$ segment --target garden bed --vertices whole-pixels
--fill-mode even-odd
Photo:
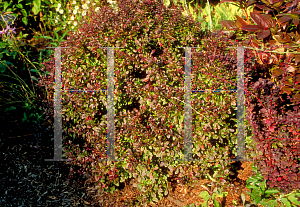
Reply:
[[[31,205],[36,206],[62,206],[129,206],[137,202],[136,197],[140,192],[132,186],[134,178],[120,185],[119,190],[111,194],[105,192],[96,196],[92,189],[85,185],[83,178],[68,178],[69,166],[62,162],[53,163],[44,161],[44,159],[49,159],[54,154],[49,150],[45,150],[44,146],[38,147],[31,144],[36,142],[36,136],[26,136],[19,138],[11,138],[5,144],[1,146],[1,183],[1,193],[0,202],[1,206],[8,206],[13,205],[20,206],[24,205],[27,206]],[[206,179],[199,179],[194,185],[187,188],[177,183],[177,177],[175,176],[169,180],[169,185],[172,187],[168,195],[156,204],[151,204],[147,206],[186,206],[192,204],[200,205],[204,200],[198,195],[205,189],[199,185],[206,185],[212,182]],[[242,191],[246,197],[246,201],[251,201],[245,190],[249,191],[245,186],[247,179],[252,175],[251,162],[234,162],[236,169],[229,182],[233,188],[225,188],[223,192],[229,192],[225,198],[218,198],[218,201],[224,206],[233,206],[232,201],[236,201],[238,205],[242,205],[241,196]]]

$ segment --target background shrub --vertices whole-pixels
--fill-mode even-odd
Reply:
[[[267,181],[267,185],[271,187],[279,187],[286,193],[294,189],[299,189],[300,185],[300,181],[299,172],[300,168],[299,157],[300,157],[299,150],[300,145],[299,138],[299,124],[300,88],[299,84],[300,80],[300,55],[296,53],[300,51],[299,47],[300,27],[298,23],[300,7],[299,4],[293,4],[282,0],[275,3],[270,1],[262,2],[255,4],[251,1],[239,2],[244,6],[248,7],[254,4],[253,12],[250,12],[250,19],[244,19],[240,16],[236,16],[236,20],[226,20],[220,21],[220,24],[230,30],[234,31],[233,39],[245,39],[253,49],[247,51],[248,60],[255,57],[255,66],[252,70],[252,80],[247,83],[247,90],[252,91],[253,96],[247,98],[248,107],[247,118],[252,126],[254,136],[252,137],[257,144],[257,150],[260,154],[256,158],[256,164]],[[245,35],[239,35],[240,31]]]

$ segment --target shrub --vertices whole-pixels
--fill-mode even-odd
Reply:
[[[299,166],[299,146],[299,117],[300,95],[299,88],[300,76],[299,59],[300,55],[291,53],[300,51],[299,46],[300,29],[299,20],[300,9],[299,4],[288,2],[282,0],[274,2],[270,0],[261,2],[247,1],[240,1],[242,7],[248,7],[254,4],[255,6],[250,15],[252,21],[247,17],[248,21],[236,15],[236,20],[226,20],[220,21],[220,24],[230,30],[235,31],[231,39],[243,39],[249,41],[249,46],[253,46],[253,50],[247,52],[249,58],[256,57],[256,66],[259,66],[252,71],[253,76],[251,81],[247,82],[247,90],[252,89],[254,96],[246,100],[248,108],[247,119],[251,123],[254,133],[254,140],[257,144],[257,150],[259,153],[256,164],[261,171],[270,187],[280,187],[282,191],[286,192],[300,187]],[[257,50],[260,46],[264,49],[261,51]],[[230,2],[238,2],[234,0]],[[290,46],[294,46],[293,50]]]
[[[184,72],[182,68],[184,64],[183,50],[175,47],[199,47],[200,52],[192,56],[194,61],[192,89],[198,89],[216,88],[220,86],[220,79],[217,85],[211,85],[217,80],[212,78],[214,73],[223,74],[222,78],[227,83],[222,89],[234,89],[236,70],[232,70],[232,65],[236,64],[236,58],[224,55],[223,49],[228,38],[220,37],[213,39],[200,29],[201,23],[195,22],[191,16],[185,17],[181,16],[182,7],[176,7],[166,8],[161,1],[155,2],[146,0],[139,2],[128,0],[118,2],[118,11],[108,7],[104,7],[97,12],[93,10],[83,21],[78,30],[69,36],[67,40],[60,45],[71,49],[62,49],[62,81],[64,89],[94,90],[105,89],[107,84],[106,78],[107,62],[106,49],[96,47],[125,47],[115,49],[115,126],[115,155],[123,161],[97,161],[106,158],[106,150],[104,146],[106,133],[106,121],[105,116],[107,105],[105,99],[106,93],[95,92],[81,93],[62,92],[62,97],[64,134],[63,138],[66,145],[67,157],[72,159],[73,171],[84,175],[89,178],[87,182],[99,186],[99,190],[114,191],[116,186],[128,179],[136,178],[134,185],[143,193],[140,202],[157,201],[167,194],[169,189],[168,178],[176,174],[180,178],[187,178],[187,181],[192,181],[204,175],[212,174],[212,171],[219,172],[216,176],[225,180],[229,173],[229,157],[235,147],[236,135],[228,128],[234,128],[234,100],[235,94],[216,94],[198,93],[192,95],[193,119],[193,134],[195,159],[202,159],[198,162],[180,162],[173,159],[183,159],[184,141],[183,115],[184,103]],[[43,69],[51,74],[47,77],[41,77],[40,83],[53,91],[54,64],[53,60],[46,63]],[[213,62],[213,58],[222,60]]]

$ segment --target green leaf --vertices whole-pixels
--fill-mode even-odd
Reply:
[[[266,190],[265,193],[267,196],[270,196],[270,194],[280,193],[279,192],[278,190]]]
[[[1,73],[5,73],[6,69],[6,66],[2,64],[0,64],[0,71]]]
[[[0,48],[6,48],[8,44],[9,43],[4,42],[0,42]]]
[[[27,119],[26,113],[24,111],[24,117],[22,119],[22,123],[26,121]]]
[[[198,195],[201,197],[205,200],[207,201],[210,197],[209,193],[207,191],[203,191]]]
[[[49,39],[53,40],[53,38],[48,36],[41,36],[42,38]]]
[[[213,200],[214,204],[215,207],[221,207],[219,202],[214,198]]]
[[[12,12],[12,8],[8,8],[6,12]]]
[[[276,200],[270,200],[268,201],[264,199],[263,200],[261,203],[262,205],[272,207],[278,206],[278,204]]]
[[[217,181],[213,178],[208,174],[207,174],[210,179],[214,182],[215,182]]]
[[[300,197],[300,193],[295,193],[297,194],[292,194],[288,196],[288,198],[293,204],[300,205],[300,200],[299,202],[300,199],[298,200],[299,199],[294,196],[298,195],[296,196]]]
[[[31,79],[37,81],[39,80],[34,76],[31,76]]]
[[[254,177],[251,177],[247,179],[247,183],[253,183],[254,184],[259,183],[258,179]]]
[[[165,196],[167,196],[168,192],[167,188],[164,193]]]
[[[8,65],[12,65],[14,64],[8,61],[4,60],[2,60]],[[10,56],[10,55],[9,54],[9,56]]]
[[[24,9],[23,8],[20,12],[22,13],[24,17],[27,17],[27,11]],[[23,20],[23,22],[24,22],[24,21]]]
[[[50,2],[46,0],[42,1],[48,5],[50,5]]]
[[[4,112],[11,111],[16,109],[16,107],[12,106],[8,107],[10,108],[6,108]]]
[[[258,204],[261,200],[262,199],[261,196],[262,193],[260,189],[253,189],[251,196],[253,201],[254,199],[255,204]]]
[[[26,16],[22,18],[22,22],[26,25],[28,25],[28,20]]]
[[[265,190],[266,185],[266,181],[265,179],[261,185],[262,192],[266,191]]]
[[[216,195],[216,197],[222,197],[222,198],[227,196],[228,194],[228,192],[221,192],[221,193]]]
[[[7,56],[10,56],[10,54],[9,50],[6,50],[6,49],[1,52],[7,54]],[[4,61],[5,61],[5,60],[4,59]]]
[[[62,29],[58,29],[56,32],[54,29],[55,37],[56,35],[56,40],[60,39],[59,38],[58,33],[56,33]]]
[[[33,6],[32,10],[35,16],[36,15],[37,15],[41,9],[40,6],[41,8],[41,0],[34,0],[33,3],[34,6]]]
[[[115,189],[115,186],[112,186],[110,189],[110,193],[113,193]]]
[[[30,69],[31,72],[39,73],[38,72],[36,69]]]
[[[153,201],[158,202],[158,199],[155,197],[153,197]]]
[[[16,51],[12,51],[11,54],[12,57],[13,55],[13,59],[16,59],[17,52]]]
[[[281,200],[284,204],[286,207],[291,207],[291,203],[289,202],[287,198],[281,198]]]
[[[17,4],[16,7],[20,9],[23,9],[23,5],[21,4]]]
[[[6,10],[9,5],[9,3],[5,1],[4,4],[4,12]]]
[[[245,204],[245,196],[242,192],[241,194],[241,198],[243,203],[244,206]]]
[[[206,201],[202,203],[201,206],[203,207],[207,207],[208,205],[207,206],[208,201]]]
[[[68,32],[72,30],[69,30],[65,32],[59,40],[59,44],[60,43]]]

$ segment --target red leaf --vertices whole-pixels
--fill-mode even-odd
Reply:
[[[293,19],[293,22],[297,27],[299,23],[299,19]]]
[[[219,21],[219,23],[220,24],[224,27],[225,27],[230,30],[237,30],[239,29],[236,24],[236,22],[237,20],[232,21],[230,20],[223,20]]]
[[[257,33],[258,40],[259,39],[263,39],[267,37],[271,34],[269,29],[265,30],[263,30]]]
[[[150,54],[151,57],[152,55],[152,54],[157,50],[153,49]]]
[[[290,21],[292,18],[289,16],[284,16],[282,17],[277,20],[279,24],[280,23],[284,23]]]
[[[269,15],[265,14],[262,14],[250,12],[250,15],[253,21],[259,26],[265,30],[269,28],[277,26],[276,25],[275,20]]]
[[[246,25],[248,25],[246,21],[237,15],[235,15],[235,16],[240,24],[243,26]]]
[[[268,28],[272,28],[276,27],[276,22],[271,15],[267,14],[261,14],[261,17],[265,19],[266,23],[268,26]]]
[[[244,25],[246,26],[242,26],[241,29],[244,30],[251,32],[255,32],[261,30],[262,28],[256,25]]]

